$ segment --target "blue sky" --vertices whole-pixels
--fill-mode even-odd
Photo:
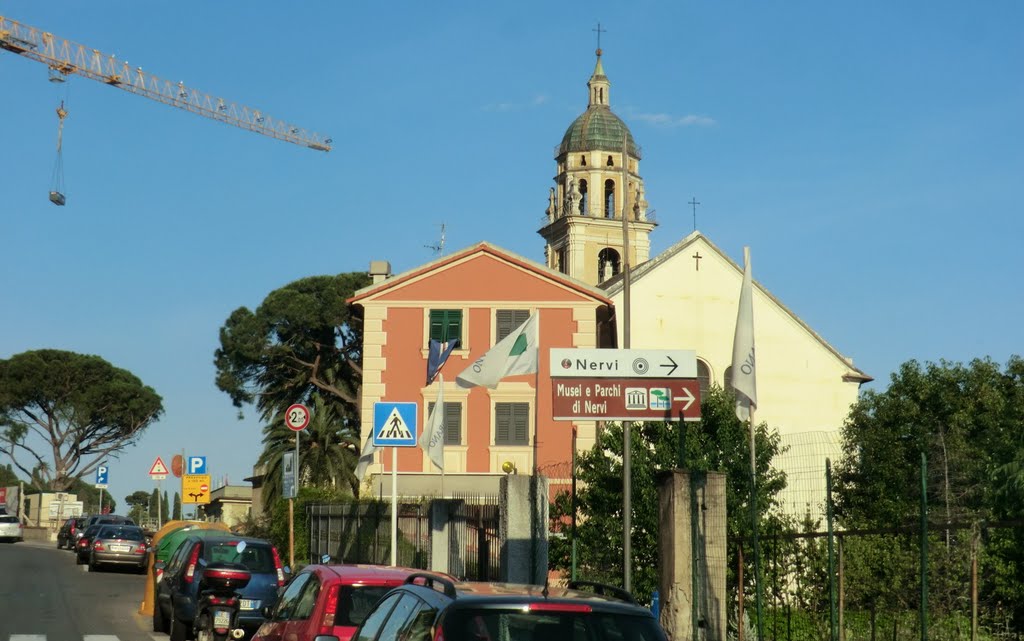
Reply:
[[[988,355],[1000,363],[1021,350],[1024,141],[1024,5],[1013,0],[985,2],[751,3],[674,2],[358,3],[317,1],[273,3],[0,0],[0,14],[142,66],[146,71],[249,106],[334,138],[329,155],[266,138],[77,77],[64,86],[48,83],[45,66],[0,50],[0,239],[0,358],[42,347],[97,354],[137,375],[164,397],[166,416],[111,465],[111,490],[116,498],[153,486],[145,474],[156,455],[207,454],[212,474],[240,483],[260,451],[260,430],[250,411],[243,421],[213,382],[217,331],[234,308],[258,305],[271,290],[305,276],[367,269],[370,259],[388,259],[398,273],[432,259],[443,222],[453,251],[486,239],[532,259],[544,259],[539,227],[556,167],[551,151],[585,105],[599,20],[613,110],[626,121],[643,150],[641,170],[660,225],[652,236],[652,256],[694,229],[689,199],[697,197],[697,227],[737,261],[750,244],[755,278],[882,386],[906,359],[964,361]],[[49,204],[57,129],[55,109],[62,99],[70,111],[64,135],[65,208]]]

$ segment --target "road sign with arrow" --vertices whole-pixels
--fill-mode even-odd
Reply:
[[[626,349],[589,349],[551,348],[550,353],[550,377],[599,378],[652,378],[697,379],[696,351],[690,350]]]
[[[187,474],[182,476],[182,503],[205,504],[210,503],[210,490],[211,476],[208,474],[203,474],[191,475]]]

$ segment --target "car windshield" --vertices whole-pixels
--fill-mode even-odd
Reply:
[[[242,551],[238,551],[239,541],[210,541],[206,546],[204,557],[210,563],[224,563],[241,564],[252,573],[274,573],[276,569],[271,548],[265,544],[252,543],[248,542]]]
[[[342,586],[339,594],[338,609],[339,616],[336,620],[336,625],[345,626],[359,626],[373,607],[392,587],[388,586]]]
[[[444,637],[454,639],[471,639],[475,641],[563,641],[577,639],[592,639],[600,641],[664,641],[664,636],[654,618],[613,613],[591,612],[547,612],[542,613],[488,609],[458,608],[445,621]]]
[[[108,539],[114,539],[136,541],[143,541],[144,537],[142,531],[138,527],[130,526],[105,526],[95,538]]]

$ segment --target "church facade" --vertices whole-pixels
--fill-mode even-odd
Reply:
[[[370,436],[374,400],[418,400],[425,423],[427,405],[435,393],[421,382],[434,311],[457,310],[465,320],[463,342],[445,368],[445,401],[464,406],[449,433],[453,440],[445,455],[446,473],[499,476],[503,462],[511,461],[520,469],[538,463],[560,471],[548,476],[565,477],[572,446],[568,436],[575,428],[582,437],[575,446],[585,450],[594,443],[594,423],[558,424],[550,420],[546,352],[540,356],[541,374],[536,381],[514,378],[495,389],[458,390],[452,382],[457,373],[501,339],[498,317],[516,310],[545,311],[543,347],[624,347],[625,284],[622,271],[630,265],[630,348],[696,350],[701,386],[727,385],[743,267],[696,230],[657,256],[650,257],[650,235],[658,225],[648,214],[646,190],[640,170],[641,150],[625,123],[611,111],[610,84],[598,49],[596,66],[589,80],[587,109],[569,125],[555,153],[555,185],[549,189],[546,221],[538,231],[544,242],[544,264],[538,264],[486,243],[370,286],[352,299],[365,310],[363,410],[363,440]],[[807,509],[818,515],[823,497],[825,456],[838,457],[838,432],[863,383],[872,380],[755,280],[753,295],[758,394],[757,420],[782,434],[783,444],[800,455],[776,461],[789,475],[790,488],[782,499],[794,513]],[[496,407],[507,395],[538,396],[527,422],[543,448],[537,451],[532,435],[510,447],[498,434]],[[404,452],[398,461],[400,473],[431,474],[430,462],[420,452]],[[414,339],[399,350],[398,342],[408,331]],[[381,457],[371,471],[389,469]],[[460,292],[460,300],[444,300],[452,291]],[[756,268],[757,241],[752,239],[754,262]],[[471,301],[463,292],[479,290]],[[567,325],[553,329],[550,321]],[[474,263],[487,269],[466,268]]]

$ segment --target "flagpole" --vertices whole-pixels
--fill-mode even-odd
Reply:
[[[751,405],[749,422],[750,440],[750,469],[751,515],[753,538],[755,573],[754,578],[755,584],[757,628],[758,641],[763,641],[764,637],[763,628],[763,590],[761,576],[761,558],[760,554],[757,497],[755,438],[755,407]]]
[[[532,583],[539,584],[540,577],[537,576],[538,557],[539,517],[537,513],[538,509],[538,484],[539,464],[538,460],[539,448],[539,369],[539,327],[538,330],[538,343],[537,347],[538,355],[538,365],[535,372],[535,380],[533,454],[532,474],[530,483],[531,519],[531,566],[530,575]],[[537,310],[538,318],[539,323],[539,310]]]

